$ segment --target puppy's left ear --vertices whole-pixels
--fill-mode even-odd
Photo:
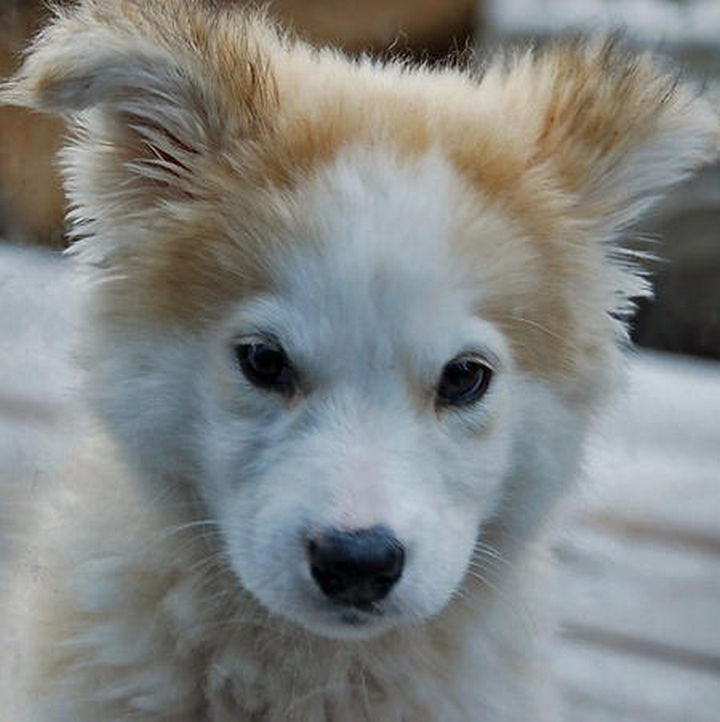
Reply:
[[[663,71],[652,57],[626,50],[615,36],[605,40],[562,42],[536,54],[528,54],[511,64],[501,82],[506,122],[527,140],[524,172],[535,173],[566,192],[572,207],[568,210],[587,226],[609,234],[634,222],[651,202],[695,168],[718,157],[720,146],[720,115],[693,87],[680,81],[676,74]]]
[[[63,154],[64,175],[71,199],[85,217],[129,215],[151,209],[164,200],[192,197],[208,192],[198,183],[209,175],[199,172],[198,165],[208,156],[219,158],[228,144],[252,137],[271,116],[275,100],[274,83],[262,42],[278,42],[271,28],[253,16],[227,12],[200,2],[83,0],[74,6],[56,9],[55,17],[30,48],[20,72],[0,91],[0,101],[64,115],[77,132],[75,141]]]

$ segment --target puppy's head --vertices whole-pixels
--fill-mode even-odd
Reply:
[[[241,585],[269,609],[327,636],[361,636],[437,614],[482,568],[485,530],[492,524],[515,544],[531,534],[575,469],[585,418],[612,379],[629,299],[644,289],[611,240],[642,213],[649,201],[711,155],[718,141],[718,121],[702,99],[656,70],[649,58],[628,56],[611,42],[573,42],[491,65],[482,78],[358,62],[283,39],[261,19],[190,2],[91,1],[61,13],[37,41],[4,99],[68,115],[76,135],[62,157],[80,257],[99,273],[90,356],[93,404],[147,479],[189,488],[220,526],[223,547]]]

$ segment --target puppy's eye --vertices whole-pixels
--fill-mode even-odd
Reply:
[[[457,358],[447,363],[443,370],[437,389],[437,403],[442,406],[465,406],[477,402],[487,391],[493,372],[487,364],[478,358],[466,356]]]
[[[295,374],[284,351],[280,347],[269,342],[254,341],[246,343],[241,343],[236,346],[235,351],[241,369],[246,378],[254,385],[261,388],[282,393],[290,393],[295,385]]]

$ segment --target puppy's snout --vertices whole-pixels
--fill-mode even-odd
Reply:
[[[401,576],[405,560],[404,548],[398,539],[386,527],[376,526],[368,529],[349,531],[331,530],[310,538],[307,543],[308,558],[312,576],[324,594],[333,601],[340,604],[362,608],[385,598]]]

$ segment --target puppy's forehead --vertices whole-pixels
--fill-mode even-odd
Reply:
[[[278,297],[289,306],[288,313],[305,318],[303,326],[309,335],[331,334],[337,342],[366,344],[383,336],[400,344],[418,337],[450,336],[472,315],[475,287],[453,241],[457,223],[457,199],[462,196],[461,182],[448,162],[436,152],[411,159],[399,158],[377,149],[355,147],[344,150],[297,190],[297,226],[302,237],[299,242],[284,244],[271,265],[272,284]]]

